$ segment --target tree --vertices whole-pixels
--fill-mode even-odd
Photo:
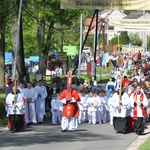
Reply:
[[[147,36],[147,48],[149,52],[150,50],[150,36]]]
[[[118,45],[118,36],[115,36],[110,40],[110,44],[113,45]],[[120,38],[120,37],[119,36],[119,38]]]
[[[129,38],[127,31],[122,31],[120,34],[120,44],[124,45],[129,44],[130,41]]]
[[[130,41],[130,43],[133,45],[137,46],[141,46],[142,42],[142,40],[140,38],[138,33],[132,33],[129,35]]]
[[[4,0],[1,0],[0,3],[0,84],[1,82],[0,86],[0,90],[3,90],[5,86],[5,77],[4,79],[5,75],[5,67],[4,69],[5,63],[4,59],[5,45],[5,22],[4,17],[5,17],[3,13],[4,11],[4,4],[5,6]]]
[[[60,9],[60,0],[50,0],[52,1],[46,0],[37,0],[35,1],[33,0],[32,6],[31,8],[38,11],[37,15],[39,19],[37,20],[38,22],[37,35],[38,45],[40,60],[39,69],[41,74],[45,75],[46,65],[46,60],[48,52],[48,50],[54,50],[56,43],[53,43],[57,40],[55,40],[55,36],[56,30],[60,29],[61,33],[63,33],[61,37],[62,40],[64,36],[64,32],[66,29],[61,28],[67,26],[68,30],[69,30],[70,27],[74,25],[75,24],[73,24],[75,20],[79,19],[80,13],[80,11],[76,10],[64,10]],[[61,51],[62,49],[63,41],[61,41]]]

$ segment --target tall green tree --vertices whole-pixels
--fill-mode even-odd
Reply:
[[[127,31],[123,31],[121,32],[120,33],[120,44],[124,45],[129,44],[130,41]]]
[[[33,0],[32,2],[34,10],[36,10],[38,11],[37,15],[39,19],[38,21],[37,36],[38,45],[40,60],[39,69],[40,67],[40,73],[45,74],[46,66],[46,57],[48,53],[48,50],[54,50],[57,43],[55,43],[55,36],[56,30],[60,29],[61,35],[59,38],[62,40],[63,38],[61,37],[65,35],[65,31],[66,29],[61,28],[63,27],[67,27],[68,29],[74,25],[74,21],[78,19],[79,19],[80,13],[80,11],[74,10],[64,10],[60,9],[60,0],[50,0],[52,1],[46,0]],[[63,41],[60,41],[61,45],[60,49],[62,50]]]
[[[129,35],[130,41],[130,43],[133,45],[137,46],[141,46],[142,42],[142,40],[140,38],[138,33],[132,33]]]
[[[118,36],[114,36],[110,41],[110,44],[113,45],[118,45]],[[119,37],[120,39],[120,36]]]
[[[4,79],[5,75],[5,68],[4,70],[5,63],[4,59],[5,47],[5,22],[4,17],[5,19],[4,11],[5,13],[4,9],[5,7],[5,2],[6,1],[2,0],[0,2],[0,84],[1,82],[0,86],[0,90],[3,90],[5,86],[5,77]]]

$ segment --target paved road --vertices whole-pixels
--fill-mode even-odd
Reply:
[[[133,133],[127,134],[126,135],[120,134],[116,134],[112,126],[107,123],[106,124],[102,124],[90,125],[86,123],[79,126],[78,130],[74,132],[63,132],[63,134],[60,130],[60,125],[56,125],[56,126],[50,124],[50,121],[47,121],[47,122],[41,125],[34,126],[26,128],[26,131],[24,132],[17,133],[13,134],[6,130],[0,129],[0,150],[126,150],[128,146],[132,143],[137,136]]]

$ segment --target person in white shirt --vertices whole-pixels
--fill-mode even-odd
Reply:
[[[42,85],[42,80],[39,80],[38,83],[38,85],[34,88],[37,93],[36,107],[36,111],[37,119],[38,123],[41,124],[43,123],[43,119],[45,114],[45,100],[47,96],[47,92],[46,87]]]
[[[96,124],[96,117],[97,105],[97,101],[95,95],[94,97],[94,92],[92,91],[90,91],[90,95],[88,99],[87,98],[88,110],[88,118],[89,124],[93,123],[91,124]]]
[[[60,120],[57,119],[59,119],[59,114],[60,100],[58,98],[57,94],[53,94],[53,98],[51,102],[51,106],[52,118],[52,124],[55,125],[59,122],[57,121],[59,121],[60,124]]]
[[[97,94],[96,101],[97,99],[97,121],[100,125],[102,123],[103,115],[103,102],[102,91],[99,91]]]
[[[113,114],[115,110],[115,108],[113,106],[113,100],[112,95],[113,97],[113,90],[110,94],[110,98],[108,100],[109,111],[110,121],[110,125],[113,125]]]
[[[21,110],[24,104],[24,102],[22,96],[18,90],[16,93],[16,95],[14,94],[15,90],[15,86],[11,87],[13,88],[13,92],[8,94],[6,98],[6,103],[8,107],[7,108],[7,113],[10,119],[10,121],[12,133],[21,131],[22,127],[23,129],[24,123],[21,116]]]
[[[86,115],[87,105],[86,100],[87,100],[85,95],[85,91],[81,91],[80,96],[81,101],[79,102],[78,103],[79,108],[80,112],[78,118],[78,123],[81,124],[81,123],[86,121]]]
[[[108,100],[108,96],[107,98],[106,93],[103,89],[102,93],[103,103],[103,119],[102,120],[104,124],[106,122],[109,121],[109,111]]]
[[[33,87],[31,82],[28,82],[27,84],[26,95],[25,93],[25,98],[27,102],[25,108],[25,118],[26,124],[27,126],[31,124],[35,125],[37,123],[36,114],[35,104],[37,97],[37,93]]]
[[[24,101],[24,103],[21,110],[20,110],[22,117],[21,115],[22,120],[24,123],[25,126],[25,109],[26,101],[25,97],[26,93],[26,84],[23,80],[22,83],[21,81],[18,87],[18,89],[20,92]]]
[[[116,131],[116,133],[124,133],[124,135],[127,131],[127,125],[126,112],[128,104],[128,100],[127,102],[125,98],[122,99],[122,101],[117,92],[112,92],[112,101],[113,99],[112,105],[114,109],[113,116],[113,124],[114,128]]]

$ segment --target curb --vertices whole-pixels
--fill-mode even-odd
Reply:
[[[126,150],[138,150],[138,148],[145,142],[146,138],[147,140],[150,136],[149,132],[150,134],[150,123],[147,127],[147,129],[145,129],[144,134],[137,137],[132,143]]]

